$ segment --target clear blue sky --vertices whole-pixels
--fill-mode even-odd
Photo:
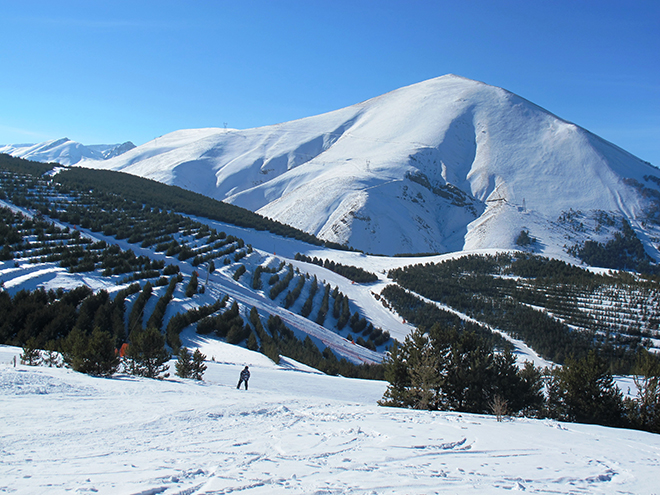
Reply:
[[[130,140],[139,145],[160,135],[183,128],[222,127],[247,128],[278,123],[338,109],[412,83],[451,73],[503,87],[609,140],[660,167],[660,1],[608,0],[443,1],[332,0],[136,1],[0,0],[0,144],[23,143],[66,137],[87,144],[113,143]]]

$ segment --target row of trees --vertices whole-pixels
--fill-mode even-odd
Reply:
[[[135,243],[177,256],[182,260],[195,256],[194,264],[205,261],[207,256],[218,256],[217,250],[231,244],[232,249],[244,247],[243,241],[220,233],[180,215],[162,209],[161,195],[168,192],[175,196],[177,192],[158,184],[116,174],[97,174],[93,171],[73,171],[62,173],[60,184],[50,179],[19,177],[11,174],[3,184],[11,194],[20,196],[26,205],[52,217]],[[104,245],[72,248],[44,247],[41,258],[54,256],[71,271],[83,271],[101,268],[106,275],[130,272],[131,268],[140,270],[123,281],[160,276],[159,269],[165,275],[171,267],[155,266],[149,258],[135,257],[131,251],[123,252],[116,247]],[[129,318],[128,332],[144,327],[143,312],[152,291],[152,284],[159,285],[167,284],[167,280],[162,278],[156,282],[148,282],[135,302]],[[337,316],[340,330],[350,321],[356,332],[365,332],[366,320],[351,318],[347,298],[335,290],[333,314],[340,310]],[[324,299],[318,314],[312,315],[314,291],[302,311],[322,322],[330,309],[329,288],[324,287]],[[280,281],[276,273],[271,284],[270,297],[275,297],[287,288],[294,275],[294,267],[290,266]],[[256,341],[245,328],[239,329],[236,324],[233,332],[231,327],[223,337],[232,341],[239,341],[247,335],[252,347]],[[186,296],[193,296],[200,288],[195,273],[186,288]],[[167,339],[173,349],[179,349],[178,332],[171,330],[168,324]],[[162,310],[154,317],[145,326],[162,327]],[[185,237],[194,236],[195,241],[182,243],[172,235],[179,231]],[[171,294],[167,293],[157,304],[163,311],[171,298]],[[238,279],[247,268],[240,265],[235,274]],[[375,346],[369,331],[368,340],[362,343],[371,347]],[[149,198],[159,198],[158,207],[152,207]],[[253,284],[261,285],[260,274],[253,278]],[[384,336],[382,332],[372,337],[380,342]],[[355,269],[338,265],[337,270]],[[287,299],[295,301],[294,290]],[[248,251],[238,253],[243,256],[251,251],[248,245]],[[77,239],[84,239],[76,231]],[[139,196],[133,194],[139,189]]]
[[[436,324],[427,333],[422,329],[417,329],[407,336],[403,343],[392,347],[386,366],[385,377],[390,383],[380,405],[436,410],[449,410],[480,413],[491,412],[494,402],[505,403],[509,411],[516,413],[523,411],[527,414],[533,414],[541,409],[543,400],[541,391],[543,385],[540,372],[531,366],[520,369],[516,366],[513,354],[507,350],[496,354],[492,346],[472,332],[458,332],[454,329],[448,329]]]
[[[302,340],[296,337],[293,331],[286,326],[279,316],[270,315],[267,320],[265,330],[259,319],[257,311],[253,308],[250,314],[250,321],[253,325],[259,338],[260,351],[269,356],[276,355],[284,355],[328,374],[367,379],[383,379],[384,368],[382,364],[364,364],[358,365],[351,363],[344,358],[338,359],[330,348],[325,348],[321,351],[308,335]]]
[[[389,334],[368,324],[367,320],[357,312],[351,314],[348,297],[339,291],[338,287],[333,287],[319,282],[316,276],[300,275],[298,270],[290,265],[282,278],[279,273],[284,267],[283,263],[278,269],[269,269],[259,266],[255,269],[251,283],[253,288],[258,289],[263,286],[262,275],[270,272],[268,283],[271,287],[269,293],[271,299],[275,299],[291,285],[291,281],[299,274],[298,278],[293,289],[288,290],[282,302],[283,306],[288,309],[298,300],[308,279],[311,279],[307,296],[299,310],[302,317],[313,319],[318,324],[323,326],[328,316],[332,308],[332,315],[336,321],[336,329],[341,332],[348,324],[353,332],[360,334],[368,340],[360,337],[355,341],[359,344],[374,350],[379,346],[386,344],[391,339]],[[315,302],[318,294],[321,289],[323,294],[318,311],[313,315]],[[296,258],[303,261],[309,260],[305,256],[298,254]],[[324,265],[318,259],[314,258],[314,263]],[[242,276],[244,270],[236,271]],[[330,301],[331,297],[333,299],[332,306]]]
[[[310,257],[297,252],[294,259],[301,261],[318,265],[330,270],[357,283],[369,283],[377,281],[379,279],[376,275],[361,268],[349,265],[344,265],[327,259],[323,260],[316,257]]]
[[[225,234],[181,215],[145,205],[142,199],[125,197],[93,188],[78,190],[57,184],[50,180],[4,173],[0,178],[0,185],[11,197],[20,196],[21,203],[47,216],[85,228],[147,247],[154,246],[156,251],[165,251],[168,256],[177,256],[182,261],[193,257],[193,266],[242,250],[234,256],[235,262],[252,251],[250,246],[245,253],[243,240]],[[41,217],[36,220],[22,218],[11,222],[12,228],[0,230],[0,257],[7,259],[17,256],[28,256],[36,262],[58,262],[73,272],[89,271],[100,268],[105,276],[130,272],[137,272],[132,279],[150,278],[158,275],[157,271],[163,269],[162,262],[135,256],[131,251],[121,252],[115,246],[105,249],[105,244],[92,246],[88,239],[80,236],[76,229],[69,232],[50,231],[53,224],[48,225]],[[21,242],[27,236],[37,237],[37,241]],[[184,233],[182,238],[174,239],[174,233]],[[65,244],[52,242],[57,239],[62,240]],[[194,237],[191,243],[186,237]],[[227,257],[224,262],[232,262]],[[25,252],[16,253],[19,249]]]
[[[77,327],[63,340],[61,347],[62,362],[57,352],[47,351],[43,354],[36,346],[33,337],[25,344],[21,357],[21,363],[34,366],[42,363],[51,366],[66,365],[75,371],[96,376],[113,376],[121,367],[127,373],[148,378],[168,377],[170,354],[165,347],[165,340],[163,334],[153,327],[138,330],[131,333],[129,345],[122,347],[125,353],[122,357],[114,345],[112,335],[96,327],[89,336]],[[207,367],[204,363],[206,356],[197,349],[192,353],[184,347],[179,350],[177,362],[175,363],[176,375],[182,378],[191,378],[201,381]]]
[[[653,261],[645,251],[644,247],[627,220],[623,219],[621,231],[614,234],[614,238],[604,243],[589,240],[580,245],[575,245],[568,252],[576,256],[589,265],[615,269],[634,270],[642,273],[659,274],[660,268]]]
[[[627,373],[634,367],[636,356],[641,347],[641,324],[647,325],[660,315],[651,293],[658,290],[658,283],[652,280],[636,280],[628,275],[609,276],[597,275],[563,262],[525,254],[511,255],[504,254],[496,256],[469,256],[436,264],[417,265],[390,271],[390,275],[400,286],[388,286],[382,293],[402,316],[417,325],[430,326],[436,321],[452,325],[467,325],[463,323],[443,321],[453,318],[431,304],[426,303],[400,287],[451,307],[477,320],[502,330],[524,341],[545,358],[562,364],[571,354],[578,358],[585,357],[591,349],[601,349],[603,355],[608,355],[612,373]],[[649,294],[643,308],[646,319],[633,314],[633,319],[639,322],[626,327],[618,323],[623,317],[609,321],[599,318],[596,311],[591,311],[589,306],[595,290],[609,287],[631,294],[640,293]],[[569,326],[567,322],[580,326],[576,328]]]
[[[660,365],[657,359],[648,353],[640,355],[636,376],[637,397],[624,399],[611,374],[606,360],[593,350],[581,359],[568,359],[564,366],[551,369],[540,369],[527,362],[523,368],[516,367],[515,358],[509,351],[498,352],[488,343],[471,332],[458,332],[435,324],[428,332],[419,328],[409,334],[401,345],[394,344],[385,367],[385,378],[390,383],[379,404],[386,406],[479,413],[494,413],[500,417],[507,414],[535,417],[548,417],[564,421],[639,428],[660,434]]]
[[[293,238],[317,245],[327,244],[311,235],[294,228],[269,219],[251,211],[173,186],[170,186],[146,179],[119,172],[100,170],[93,170],[74,167],[58,174],[56,180],[69,188],[84,191],[92,190],[118,196],[141,204],[145,203],[192,215],[200,216],[240,226],[265,230],[277,235]],[[333,243],[331,247],[343,247]]]

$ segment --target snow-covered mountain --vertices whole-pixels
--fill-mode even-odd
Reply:
[[[374,253],[444,252],[488,248],[513,248],[517,237],[523,229],[536,239],[535,250],[547,255],[566,257],[565,247],[589,239],[603,241],[613,236],[616,222],[602,222],[604,211],[609,219],[627,218],[652,257],[659,260],[660,228],[649,216],[660,211],[660,171],[614,145],[508,91],[452,74],[402,88],[344,109],[291,122],[248,130],[214,129],[181,130],[156,139],[106,161],[82,160],[79,165],[122,171],[179,186],[247,208],[324,238]]]
[[[17,144],[0,146],[0,153],[5,153],[14,156],[34,161],[49,163],[59,163],[67,166],[79,163],[82,160],[104,160],[121,155],[123,153],[136,147],[133,143],[129,141],[121,144],[103,145],[90,145],[86,146],[80,143],[72,141],[67,138],[60,139],[36,144]]]

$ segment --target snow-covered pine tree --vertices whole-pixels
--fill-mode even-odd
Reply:
[[[48,349],[44,351],[43,362],[44,365],[50,367],[61,367],[62,364],[60,354],[53,349]]]

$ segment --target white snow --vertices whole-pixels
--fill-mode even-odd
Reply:
[[[386,383],[333,377],[277,366],[248,351],[223,344],[204,343],[202,349],[215,352],[215,362],[209,362],[204,382],[177,379],[152,380],[120,375],[113,378],[94,378],[63,369],[11,365],[11,360],[21,349],[0,346],[0,451],[0,492],[26,494],[55,493],[144,494],[276,493],[341,494],[508,493],[512,490],[556,494],[595,493],[655,493],[660,472],[660,436],[638,431],[517,418],[499,423],[491,416],[385,408],[375,405],[386,387]],[[240,371],[248,363],[252,372],[248,391],[235,389]]]

